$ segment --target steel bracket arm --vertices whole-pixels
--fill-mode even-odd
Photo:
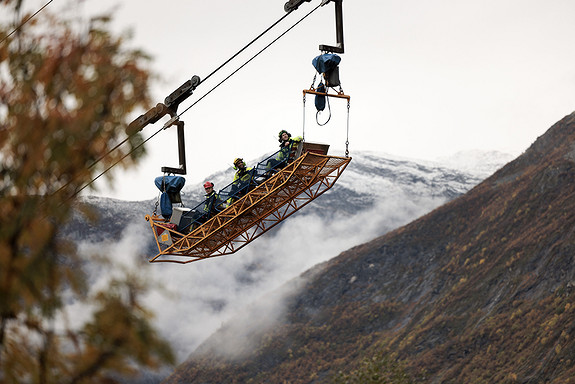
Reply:
[[[184,122],[179,120],[179,116],[177,114],[177,109],[180,103],[187,99],[201,82],[200,77],[195,74],[191,79],[187,81],[165,98],[164,102],[172,118],[164,125],[164,129],[165,129],[172,125],[177,125],[179,164],[179,168],[167,167],[161,167],[162,172],[167,173],[185,175],[187,171],[186,170],[185,142],[184,129]]]
[[[179,168],[167,167],[162,167],[161,171],[168,174],[175,174],[186,175],[187,170],[186,169],[185,143],[184,130],[184,122],[178,120],[173,124],[177,126],[178,146],[179,164]]]
[[[324,52],[339,53],[344,53],[344,44],[343,21],[343,8],[342,4],[343,0],[323,0],[321,6],[325,5],[330,2],[335,2],[335,10],[336,32],[336,46],[324,45],[319,46],[320,51]]]

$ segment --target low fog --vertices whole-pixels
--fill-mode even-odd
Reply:
[[[166,263],[148,264],[145,251],[150,229],[136,222],[125,230],[125,234],[119,243],[81,243],[79,251],[84,255],[109,255],[112,265],[105,271],[101,268],[92,285],[94,290],[104,288],[111,278],[125,268],[136,270],[143,274],[153,287],[144,302],[156,315],[154,322],[164,337],[170,341],[177,353],[179,360],[183,360],[207,338],[228,320],[266,295],[313,266],[336,256],[343,251],[381,235],[427,212],[442,203],[444,199],[422,198],[415,201],[409,196],[397,194],[376,204],[372,209],[352,215],[335,213],[327,220],[315,215],[305,215],[303,210],[297,213],[274,229],[234,254],[191,263],[186,265]],[[259,307],[256,318],[278,319],[282,310],[282,303],[270,302],[267,308]],[[85,317],[85,311],[73,308],[81,318]],[[221,351],[228,354],[234,351]]]
[[[444,203],[455,194],[464,193],[482,179],[473,175],[410,161],[392,160],[369,153],[355,158],[333,188],[268,232],[234,254],[212,258],[187,264],[147,263],[152,256],[147,249],[152,236],[148,222],[137,218],[124,230],[121,241],[114,243],[80,242],[78,251],[86,258],[106,254],[111,264],[91,271],[92,289],[105,288],[111,278],[125,270],[138,272],[149,282],[151,289],[145,300],[145,305],[155,313],[154,322],[161,333],[173,346],[179,361],[184,360],[216,331],[224,326],[227,333],[234,334],[231,330],[249,325],[263,331],[284,315],[282,302],[267,300],[266,295],[281,288],[283,296],[294,292],[285,292],[286,284],[313,266],[331,259],[347,249],[371,240],[415,219]],[[245,351],[249,344],[246,340],[236,343],[229,340],[220,352],[228,357]],[[86,310],[71,304],[69,314],[70,320],[78,324],[86,315]],[[340,196],[351,196],[355,201],[347,201]],[[256,324],[255,319],[267,321]],[[299,284],[290,284],[292,290]],[[233,318],[234,324],[225,324]],[[239,319],[248,319],[244,325]]]

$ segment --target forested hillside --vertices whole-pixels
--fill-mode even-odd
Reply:
[[[365,244],[353,248],[303,274],[266,299],[286,305],[273,326],[263,327],[261,320],[269,315],[257,305],[246,309],[244,316],[232,319],[193,353],[165,382],[170,383],[246,383],[331,383],[339,379],[350,382],[380,382],[384,375],[396,377],[391,382],[468,383],[573,383],[575,349],[574,332],[575,236],[575,112],[554,125],[522,155],[466,194],[436,209],[418,220]],[[359,376],[373,381],[352,381]]]

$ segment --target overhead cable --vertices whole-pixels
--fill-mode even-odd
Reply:
[[[258,56],[299,24],[308,17],[322,5],[320,4],[308,13],[259,51],[211,89],[192,104],[176,116],[169,120],[171,121],[176,120],[226,81]],[[74,192],[70,197],[70,199],[74,197],[106,173],[112,168],[135,151],[160,132],[168,127],[164,126],[157,131],[152,135],[141,143],[134,147],[133,149],[86,184]],[[241,49],[235,54],[221,65],[209,74],[202,82],[206,80],[213,75],[251,45],[260,38],[272,28],[284,19],[289,13],[282,17],[272,25]],[[123,141],[93,163],[93,164],[88,167],[91,168],[129,139],[129,138],[138,132],[135,132]],[[68,183],[58,190],[62,189],[70,183]]]
[[[49,4],[53,2],[53,0],[51,0],[43,6],[37,11],[25,20],[12,31],[3,38],[0,40],[0,44],[1,44],[12,35],[15,33],[29,21],[33,18],[49,5]]]
[[[277,37],[254,55],[243,64],[221,81],[212,88],[209,91],[180,113],[177,116],[178,118],[194,106],[200,101],[217,88],[249,63],[263,52],[273,44],[294,28],[322,5],[320,4],[304,16],[298,21]]]

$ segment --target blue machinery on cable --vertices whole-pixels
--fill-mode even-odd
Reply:
[[[213,257],[232,254],[269,230],[332,187],[350,162],[347,140],[345,157],[327,155],[329,145],[316,144],[302,141],[282,163],[274,162],[278,154],[272,154],[251,170],[249,180],[238,187],[237,183],[232,183],[219,191],[217,203],[205,201],[190,209],[175,207],[171,216],[157,215],[156,210],[150,215],[146,215],[146,219],[150,224],[159,253],[151,258],[149,262],[171,262],[184,264]],[[319,45],[322,55],[314,59],[314,66],[324,80],[316,87],[315,76],[310,89],[304,90],[304,117],[306,94],[313,94],[316,98],[316,105],[319,113],[318,101],[327,100],[331,97],[347,99],[347,128],[349,133],[349,113],[350,97],[344,94],[339,82],[339,57],[335,54],[344,52],[342,0],[322,0],[321,4],[309,13],[304,18],[320,7],[331,2],[335,3],[337,45]],[[179,162],[179,167],[162,167],[163,174],[186,175],[184,124],[179,118],[188,108],[178,115],[177,110],[180,103],[187,99],[202,82],[198,76],[193,76],[164,100],[132,122],[125,131],[129,135],[139,131],[149,124],[153,124],[166,115],[172,117],[164,124],[163,129],[173,126],[177,126]],[[289,0],[284,6],[287,15],[309,0]],[[323,56],[335,57],[337,61],[319,69],[315,61]],[[263,33],[208,76],[212,75],[260,37]],[[340,91],[328,92],[336,86],[340,86]],[[174,202],[179,202],[176,195]]]

